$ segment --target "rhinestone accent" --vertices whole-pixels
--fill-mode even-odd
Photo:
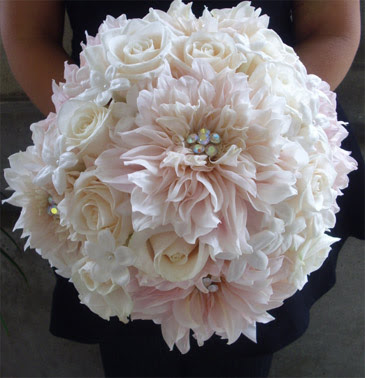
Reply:
[[[191,148],[195,154],[200,154],[204,153],[211,158],[217,155],[219,151],[219,147],[218,146],[221,142],[221,136],[217,133],[211,133],[211,131],[205,128],[203,128],[198,131],[198,134],[194,133],[190,134],[186,139],[186,143],[193,146]]]
[[[53,200],[51,196],[49,198],[48,196],[48,201],[49,205],[47,209],[47,213],[52,216],[59,215],[59,211],[56,204]]]
[[[195,144],[193,147],[193,152],[196,154],[200,154],[204,152],[205,148],[203,145],[199,144]]]
[[[213,133],[210,137],[210,142],[214,144],[219,144],[221,141],[220,135],[216,133]]]
[[[210,157],[215,157],[213,156],[217,155],[218,151],[217,147],[213,145],[208,145],[205,149],[205,151],[206,155]]]
[[[187,138],[186,140],[188,144],[192,144],[197,142],[199,138],[197,134],[190,134]]]

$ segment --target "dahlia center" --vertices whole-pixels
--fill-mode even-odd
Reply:
[[[211,133],[211,131],[205,128],[199,130],[198,134],[193,133],[189,135],[186,139],[186,143],[190,146],[194,154],[200,154],[198,155],[204,154],[211,158],[215,156],[220,152],[221,148],[221,136],[217,133]]]

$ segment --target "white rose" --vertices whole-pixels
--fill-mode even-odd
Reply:
[[[153,279],[160,276],[171,282],[179,282],[189,280],[195,277],[204,267],[209,257],[210,247],[202,243],[191,244],[187,243],[184,239],[177,236],[175,232],[167,231],[165,226],[157,230],[150,230],[134,233],[129,243],[128,247],[135,251],[138,255],[135,265],[140,271],[144,272]]]
[[[191,9],[192,3],[185,4],[180,0],[176,0],[171,3],[170,7],[166,13],[162,11],[157,9],[150,8],[149,13],[143,19],[150,22],[157,21],[162,23],[169,27],[175,36],[189,35],[193,32],[198,30],[199,26],[199,22],[193,13]]]
[[[164,60],[170,49],[170,33],[167,28],[158,22],[149,22],[138,19],[134,19],[129,21],[126,27],[110,30],[101,34],[102,46],[107,64],[115,67],[119,76],[132,80],[139,80],[147,78],[151,79],[157,76],[164,66]],[[96,47],[89,52],[100,54],[100,47]]]
[[[285,98],[287,111],[293,118],[299,118],[302,123],[308,124],[312,124],[312,115],[314,111],[312,99],[313,95],[310,91],[306,89],[306,79],[301,72],[287,64],[264,62],[257,65],[257,66],[250,75],[249,84],[253,91],[255,93],[266,88],[267,93]]]
[[[74,239],[95,241],[99,232],[108,228],[118,243],[124,244],[133,230],[131,222],[129,199],[129,195],[115,190],[99,180],[95,174],[94,170],[82,172],[74,184],[74,191],[66,193],[65,197],[58,205],[62,224],[71,226],[74,231],[73,237]]]
[[[260,16],[261,10],[260,8],[256,9],[250,5],[250,2],[245,1],[240,3],[236,7],[221,9],[213,9],[210,13],[207,11],[204,12],[201,21],[205,23],[208,18],[212,17],[216,20],[218,29],[223,30],[226,32],[234,33],[236,32],[250,36],[260,29],[267,28],[269,23],[269,17],[265,15]]]
[[[335,201],[337,194],[333,187],[337,174],[332,164],[327,157],[322,155],[323,156],[315,156],[301,171],[301,176],[297,182],[297,186],[301,194],[299,200],[298,207],[304,211],[309,212],[318,212],[324,209],[330,209]]]
[[[341,239],[332,237],[323,233],[321,236],[314,238],[309,238],[300,246],[298,250],[290,249],[284,255],[290,259],[288,260],[293,262],[292,271],[291,275],[289,277],[289,283],[294,284],[297,289],[301,290],[308,280],[307,276],[321,267],[324,261],[327,257],[331,249],[331,244]]]
[[[228,67],[233,70],[235,70],[242,64],[246,62],[245,56],[237,50],[236,43],[228,34],[218,32],[218,33],[199,31],[194,33],[189,37],[183,37],[177,38],[174,42],[171,53],[171,68],[173,72],[177,71],[179,75],[188,74],[191,72],[194,59],[202,59],[210,64],[214,70],[218,73]]]
[[[65,143],[68,151],[76,151],[84,155],[88,153],[98,156],[105,149],[108,142],[110,142],[109,137],[109,129],[108,124],[110,121],[110,110],[104,107],[100,107],[91,102],[86,102],[78,100],[71,100],[63,104],[58,115],[57,122],[60,133],[65,137]]]
[[[250,39],[250,45],[253,51],[262,53],[261,55],[265,61],[272,61],[279,62],[291,65],[294,65],[299,59],[295,52],[293,48],[283,43],[283,42],[279,35],[274,31],[270,29],[261,29],[256,32]]]

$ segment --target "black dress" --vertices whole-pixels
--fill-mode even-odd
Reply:
[[[299,338],[307,329],[309,322],[309,310],[313,303],[334,286],[337,257],[340,249],[349,235],[364,239],[364,162],[354,135],[348,125],[349,135],[343,143],[342,148],[352,151],[352,156],[358,161],[359,169],[350,174],[350,184],[338,201],[341,211],[337,215],[337,223],[330,235],[342,237],[340,242],[334,244],[329,256],[321,268],[309,276],[309,280],[302,290],[286,300],[282,306],[269,312],[276,318],[271,323],[257,325],[257,345],[242,335],[233,345],[228,346],[225,341],[214,335],[200,349],[192,339],[191,348],[187,355],[182,355],[177,351],[170,352],[161,335],[160,327],[151,321],[136,321],[124,325],[113,317],[109,322],[100,318],[79,302],[77,293],[72,284],[58,276],[53,301],[50,331],[56,336],[86,343],[97,343],[114,346],[106,353],[102,350],[104,363],[118,365],[118,358],[124,358],[119,361],[121,371],[119,375],[131,376],[233,376],[256,375],[255,365],[270,361],[270,355]],[[99,26],[108,14],[116,17],[125,12],[129,18],[144,17],[150,7],[167,10],[171,1],[71,1],[65,1],[74,35],[72,43],[72,57],[75,62],[79,62],[80,42],[85,40],[85,30],[91,35],[95,35]],[[291,20],[292,1],[257,0],[252,2],[253,6],[262,8],[262,13],[270,15],[270,27],[278,33],[286,44],[294,46],[295,42]],[[209,9],[234,7],[240,1],[194,1],[193,10],[196,15],[200,15],[206,4]],[[346,121],[342,108],[338,107],[339,119]],[[251,364],[253,369],[251,374],[242,367],[246,364]],[[119,348],[119,352],[113,352],[113,348]],[[266,375],[268,371],[256,374]]]

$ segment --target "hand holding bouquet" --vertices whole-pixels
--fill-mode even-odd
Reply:
[[[347,133],[336,114],[335,95],[319,77],[308,74],[292,48],[286,46],[275,32],[267,28],[269,19],[245,1],[232,9],[205,11],[199,19],[192,14],[191,5],[175,0],[167,13],[152,9],[143,19],[107,18],[94,38],[89,36],[81,54],[81,66],[65,64],[65,82],[53,86],[56,113],[31,126],[34,144],[25,151],[12,155],[5,176],[14,194],[7,202],[23,208],[15,228],[22,228],[28,244],[76,286],[81,302],[106,320],[115,315],[123,322],[133,319],[150,319],[161,325],[162,335],[171,349],[175,344],[183,354],[190,349],[190,330],[200,346],[215,333],[233,343],[242,334],[256,342],[256,324],[274,320],[268,311],[279,306],[307,282],[307,276],[322,265],[336,239],[325,234],[335,225],[336,198],[348,184],[348,173],[356,168],[356,162],[340,146]]]

